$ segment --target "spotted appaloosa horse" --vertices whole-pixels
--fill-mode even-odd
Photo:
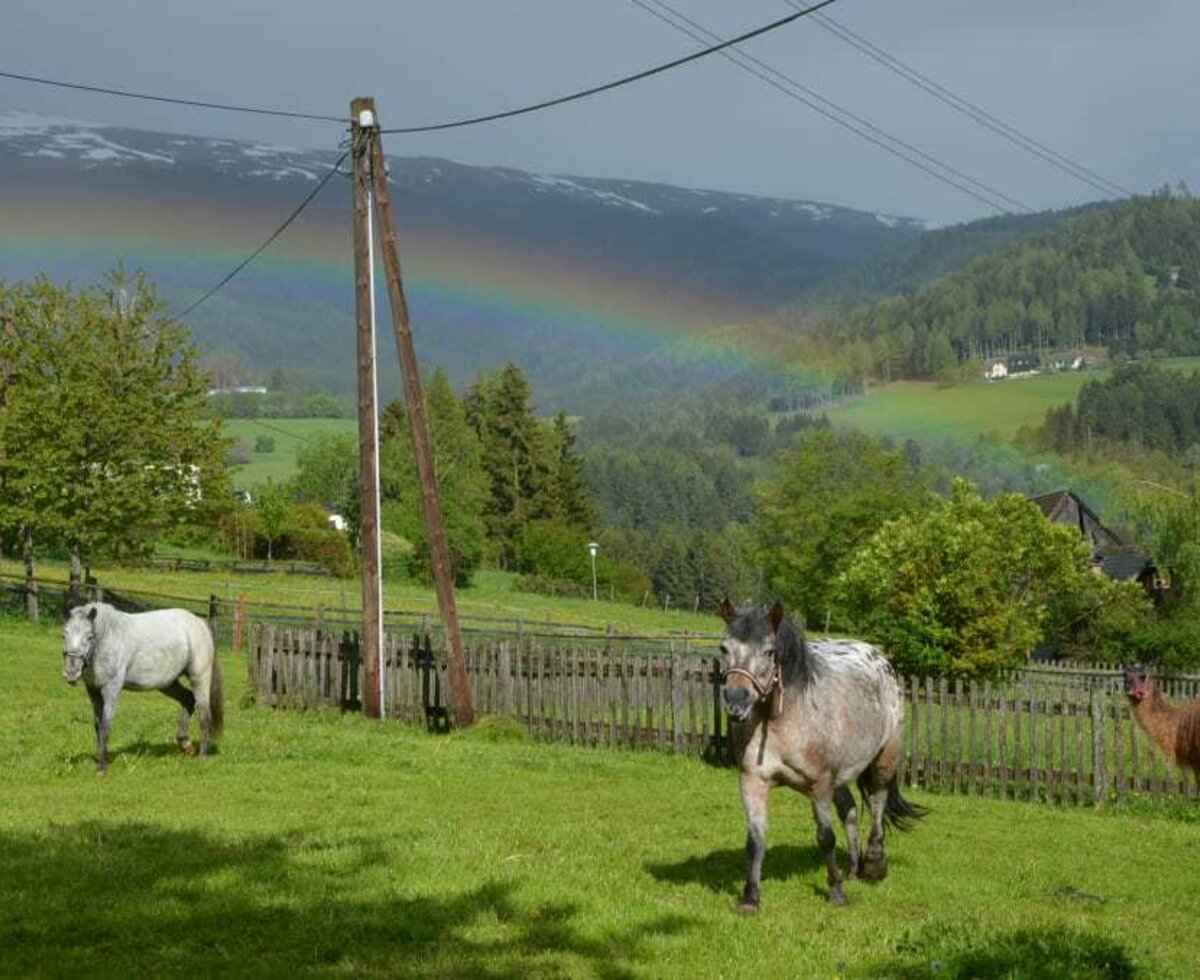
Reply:
[[[720,648],[725,659],[722,699],[731,720],[747,826],[747,876],[740,908],[748,912],[758,908],[767,823],[768,790],[784,785],[811,797],[818,842],[826,863],[829,902],[844,905],[845,898],[836,859],[832,812],[835,807],[846,829],[851,877],[882,881],[888,871],[883,839],[885,822],[901,829],[926,811],[902,799],[898,778],[903,742],[903,707],[899,683],[888,661],[874,646],[858,640],[832,639],[807,642],[777,602],[772,608],[733,608],[726,599],[721,611],[728,629]],[[870,812],[871,824],[865,853],[860,854],[857,812],[851,786],[856,781]]]

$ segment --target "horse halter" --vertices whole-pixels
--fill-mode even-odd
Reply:
[[[722,672],[722,682],[726,681],[731,675],[739,675],[747,678],[751,682],[761,702],[766,701],[773,692],[777,695],[776,702],[771,711],[772,715],[782,714],[783,702],[783,690],[781,682],[781,676],[778,662],[775,662],[769,679],[765,686],[760,681],[757,676],[750,671],[740,667],[730,667]]]
[[[63,652],[64,657],[80,661],[85,668],[94,655],[97,639],[93,630],[87,641],[86,646],[83,652],[78,654],[72,653],[68,653],[65,649]]]

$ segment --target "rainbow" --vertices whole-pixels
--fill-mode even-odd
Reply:
[[[679,361],[724,361],[733,370],[775,371],[780,365],[778,338],[758,338],[757,331],[724,329],[717,297],[695,293],[650,274],[639,274],[601,254],[586,256],[558,254],[533,244],[489,239],[477,233],[419,226],[402,230],[401,250],[414,326],[419,335],[422,323],[468,322],[501,330],[514,321],[537,325],[601,357],[620,359],[662,350]],[[9,279],[28,277],[45,270],[55,280],[94,281],[121,260],[128,269],[144,269],[172,308],[184,308],[261,243],[280,218],[279,200],[256,204],[218,198],[162,200],[119,194],[102,197],[86,187],[75,191],[58,187],[0,202],[6,220],[0,228],[0,274]],[[349,227],[337,200],[329,194],[224,290],[231,299],[256,297],[260,305],[318,307],[350,317],[353,302]],[[190,317],[200,327],[211,309],[200,308]]]

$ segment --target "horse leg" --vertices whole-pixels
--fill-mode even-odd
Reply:
[[[831,904],[844,905],[846,901],[843,891],[841,878],[836,859],[836,837],[832,823],[834,792],[826,791],[813,796],[812,800],[813,812],[817,827],[816,839],[825,859],[829,891],[828,900]]]
[[[746,815],[747,833],[746,845],[747,873],[743,894],[739,907],[742,912],[749,913],[757,911],[760,901],[761,870],[766,847],[767,815],[767,799],[768,787],[766,783],[752,774],[742,773],[740,781],[740,788]]]
[[[93,725],[98,747],[100,738],[100,730],[102,719],[104,704],[102,692],[97,688],[88,686],[87,691],[92,705],[93,713]]]
[[[98,749],[96,770],[100,773],[107,773],[108,763],[107,747],[109,734],[116,710],[121,687],[120,683],[107,685],[99,691],[90,691],[96,716],[95,723]]]
[[[856,804],[853,793],[847,786],[841,785],[834,792],[834,803],[846,833],[849,856],[849,871],[847,877],[852,879],[857,877],[860,856],[859,829]]]
[[[880,786],[876,778],[869,791],[864,793],[870,810],[871,824],[866,851],[859,865],[859,877],[868,881],[881,881],[886,877],[888,869],[887,860],[884,848],[884,837],[885,833],[884,820],[888,791],[886,783]]]
[[[162,693],[179,703],[181,707],[182,712],[176,736],[177,743],[185,754],[192,754],[194,749],[189,736],[190,721],[196,700],[193,692],[180,683],[178,679],[170,685],[162,689]]]
[[[201,738],[200,742],[199,755],[205,757],[208,753],[209,740],[212,726],[212,717],[210,703],[210,695],[211,675],[198,674],[190,676],[195,707],[199,717]]]

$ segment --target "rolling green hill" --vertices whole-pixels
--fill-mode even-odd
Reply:
[[[982,435],[994,435],[1010,440],[1022,426],[1042,424],[1048,410],[1073,401],[1081,388],[1090,380],[1105,377],[1107,371],[1084,371],[1042,375],[999,382],[980,381],[949,386],[926,381],[900,381],[872,389],[869,394],[829,410],[830,420],[898,440],[970,440]],[[1173,370],[1190,371],[1200,368],[1200,356],[1165,359],[1159,365]]]
[[[295,474],[297,451],[306,443],[321,435],[354,434],[357,430],[357,422],[353,419],[231,419],[224,422],[225,432],[248,449],[250,461],[235,468],[232,475],[235,488],[246,489],[271,479],[281,483]],[[267,453],[253,451],[259,436],[266,436],[274,440],[274,451]]]

